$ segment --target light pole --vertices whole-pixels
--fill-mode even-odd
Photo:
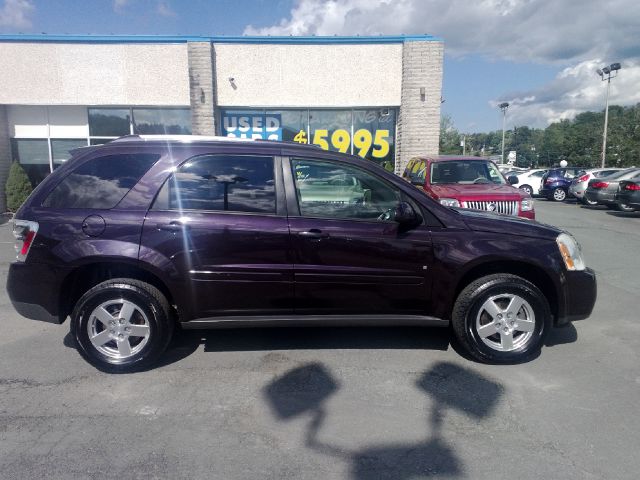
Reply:
[[[499,107],[503,114],[503,118],[502,147],[501,160],[501,164],[504,164],[504,156],[505,136],[506,116],[506,112],[509,106],[509,102],[504,102],[499,105]]]
[[[601,168],[605,168],[606,149],[607,137],[608,115],[610,84],[611,78],[615,78],[621,67],[620,63],[613,63],[610,65],[596,71],[600,76],[602,81],[607,81],[605,113],[602,150],[601,159]]]

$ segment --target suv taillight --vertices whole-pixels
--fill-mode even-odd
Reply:
[[[578,178],[576,183],[585,182],[587,182],[589,179],[589,174],[585,174]]]
[[[14,222],[13,232],[15,239],[15,245],[16,257],[18,261],[24,262],[32,245],[38,230],[38,223],[36,222],[16,219]]]

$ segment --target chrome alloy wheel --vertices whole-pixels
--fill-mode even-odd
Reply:
[[[87,323],[87,328],[89,339],[95,348],[104,355],[113,359],[122,360],[129,358],[142,350],[150,338],[150,326],[148,318],[140,307],[130,301],[122,299],[117,299],[104,302],[93,310]]]
[[[535,328],[535,316],[533,308],[524,298],[514,294],[503,294],[493,296],[486,300],[479,309],[476,319],[476,330],[483,343],[494,350],[504,352],[514,351],[526,345],[533,335]]]
[[[553,193],[553,197],[555,201],[564,201],[566,197],[566,193],[563,189],[559,188],[556,188]]]

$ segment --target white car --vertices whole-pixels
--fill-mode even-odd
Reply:
[[[525,192],[532,196],[538,195],[542,176],[546,173],[547,169],[533,169],[515,176],[519,179],[518,183],[512,186],[519,188]]]

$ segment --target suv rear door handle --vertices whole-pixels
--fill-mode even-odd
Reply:
[[[176,232],[188,229],[190,228],[189,225],[184,224],[179,222],[174,221],[167,224],[157,224],[157,229],[160,230],[167,231]]]
[[[329,233],[324,233],[320,230],[318,229],[311,229],[308,231],[304,231],[298,232],[298,235],[302,237],[307,238],[314,240],[318,240],[329,237]]]

